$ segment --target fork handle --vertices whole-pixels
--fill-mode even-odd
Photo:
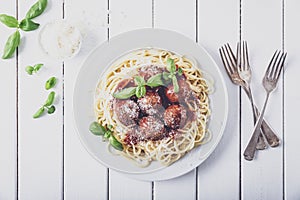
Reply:
[[[266,97],[264,105],[260,115],[255,125],[254,130],[251,137],[250,141],[249,141],[247,146],[243,154],[245,159],[249,161],[253,160],[256,149],[256,147],[258,139],[260,132],[261,124],[262,126],[263,117],[266,107],[269,97],[270,93],[268,92]]]
[[[279,146],[280,142],[279,138],[277,136],[274,131],[267,122],[263,119],[261,126],[262,131],[268,143],[271,147],[275,147]],[[247,95],[250,101],[250,90],[245,87],[243,87],[243,88]],[[256,118],[260,115],[258,108],[253,104],[254,105]]]
[[[249,99],[251,103],[252,111],[253,114],[254,126],[256,122],[258,117],[255,105],[254,106],[253,96],[252,94],[250,85],[247,82],[244,86],[245,91],[248,91],[248,95],[247,93]],[[262,130],[261,128],[261,133],[259,134],[258,141],[256,145],[256,149],[259,150],[263,150],[267,148],[267,146],[263,136]]]
[[[275,134],[273,129],[269,126],[267,122],[263,119],[261,126],[262,131],[265,136],[268,143],[271,147],[275,147],[279,146],[280,142],[280,141],[276,134]],[[257,115],[258,116],[260,114],[257,108],[258,107],[255,107]]]

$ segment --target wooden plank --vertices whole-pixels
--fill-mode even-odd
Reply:
[[[194,0],[182,1],[161,0],[159,1],[154,1],[154,27],[157,28],[168,29],[176,31],[189,37],[193,40],[197,39],[196,38],[196,4]],[[163,181],[159,181],[154,183],[154,200],[173,199],[196,199],[196,170],[194,170],[188,174],[182,176],[174,179]]]
[[[150,0],[145,1],[133,0],[124,1],[110,0],[109,4],[109,22],[110,36],[114,36],[123,32],[140,28],[151,27],[152,21],[152,1]],[[118,173],[110,169],[109,184],[109,199],[113,200],[124,199],[151,199],[152,195],[152,186],[151,182],[146,182],[138,181],[128,178],[123,174]]]
[[[0,74],[0,89],[2,92],[0,100],[0,104],[2,105],[2,110],[0,113],[0,119],[1,123],[0,128],[0,186],[0,199],[16,199],[17,195],[17,127],[17,115],[16,117],[17,109],[17,94],[16,69],[17,71],[16,62],[16,56],[8,60],[0,59],[0,68],[3,70]],[[1,23],[0,28],[0,46],[1,58],[5,43],[10,34],[12,34],[14,30],[5,26],[5,25]],[[15,1],[8,3],[2,3],[1,8],[1,14],[6,14],[16,16],[16,5]]]
[[[284,144],[285,150],[284,160],[285,164],[285,199],[299,199],[300,195],[300,170],[299,172],[300,166],[299,141],[300,137],[297,133],[298,127],[298,114],[300,111],[300,107],[298,106],[300,98],[300,93],[296,91],[300,71],[299,69],[300,59],[298,55],[300,50],[299,43],[299,36],[300,32],[299,28],[295,25],[300,16],[300,12],[296,10],[300,7],[300,2],[295,0],[290,1],[285,1],[285,35],[284,42],[286,50],[288,53],[288,58],[285,70],[284,85],[284,100],[285,98],[284,105],[285,126],[284,130],[285,134],[284,138],[285,138]]]
[[[79,54],[64,63],[64,113],[65,120],[64,131],[64,184],[65,182],[64,195],[65,199],[108,199],[107,193],[108,179],[107,169],[90,156],[80,141],[77,133],[75,129],[75,125],[73,117],[73,91],[77,75],[81,67],[82,62],[97,45],[107,39],[107,0],[88,0],[84,1],[70,0],[65,0],[65,7],[64,12],[65,19],[80,29],[83,37],[83,42]]]
[[[22,41],[19,53],[19,68],[18,72],[19,76],[19,82],[18,86],[19,90],[19,124],[18,128],[19,132],[19,198],[26,199],[42,199],[46,197],[49,199],[62,199],[63,189],[62,175],[63,157],[63,119],[62,111],[63,105],[62,101],[63,93],[62,89],[63,85],[62,66],[61,62],[56,61],[45,56],[39,45],[38,36],[41,29],[26,33],[22,32]],[[47,114],[38,119],[33,119],[33,115],[45,101],[49,93],[44,87],[46,80],[52,76],[57,77],[58,81],[57,85],[52,90],[56,92],[57,97],[55,101],[56,111],[51,116]],[[62,17],[62,1],[50,1],[44,14],[34,20],[43,26],[48,22]],[[19,1],[19,17],[24,18],[28,9],[37,1],[33,0]],[[25,71],[25,66],[43,62],[46,65],[36,74],[29,76]]]
[[[231,82],[226,73],[219,55],[218,49],[224,44],[228,42],[233,47],[234,47],[239,38],[239,1],[237,0],[222,1],[214,0],[198,0],[198,33],[199,43],[204,46],[214,59],[219,67],[224,77],[228,89],[229,105],[229,112],[228,119],[224,134],[219,144],[209,158],[202,164],[198,168],[198,199],[239,199],[239,192],[240,182],[239,178],[240,174],[239,159],[240,154],[239,149],[239,142],[240,138],[239,129],[239,112],[240,108],[239,104],[240,100],[240,95],[238,87]]]
[[[192,171],[182,176],[172,179],[163,181],[159,181],[155,182],[154,187],[154,198],[155,200],[174,199],[196,199],[196,170],[192,170]]]
[[[265,98],[265,91],[261,83],[266,68],[275,50],[282,48],[282,0],[275,1],[269,0],[263,1],[255,0],[253,1],[243,1],[242,8],[242,39],[247,40],[250,54],[250,64],[252,68],[253,75],[252,82],[253,94],[258,108],[262,108],[263,102]],[[283,197],[283,162],[282,145],[276,148],[269,148],[256,154],[256,158],[251,162],[245,161],[242,155],[242,178],[243,182],[242,187],[242,197],[245,199],[277,199]],[[265,118],[276,131],[277,135],[282,139],[283,106],[282,97],[283,93],[282,80],[279,80],[278,87],[271,95],[265,114]],[[243,93],[242,104],[242,152],[245,149],[253,129],[253,122],[250,104]]]
[[[142,1],[134,0],[122,1],[114,0],[110,0],[109,11],[110,17],[109,19],[110,37],[112,37],[123,32],[141,28],[147,28],[151,27],[152,23],[152,1],[150,0]]]

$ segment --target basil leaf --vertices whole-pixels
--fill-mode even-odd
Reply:
[[[122,143],[120,143],[112,134],[109,139],[110,144],[117,150],[122,151],[123,151],[123,147]]]
[[[44,106],[48,106],[52,105],[53,102],[55,97],[55,92],[53,91],[51,92],[49,93],[51,94],[49,94],[47,99],[44,105]]]
[[[41,116],[44,112],[45,108],[44,110],[44,107],[41,107],[33,116],[33,118],[37,118]]]
[[[21,36],[20,37],[20,33],[18,30],[11,35],[9,37],[5,45],[4,52],[2,58],[5,59],[11,58],[14,53],[16,49],[19,45],[20,44],[20,40]]]
[[[161,74],[157,74],[148,79],[147,83],[146,84],[151,87],[157,87],[165,84],[163,83],[162,78],[162,74],[160,73]]]
[[[32,31],[38,29],[40,24],[34,22],[30,19],[25,18],[25,19],[22,20],[19,26],[23,31]]]
[[[27,66],[25,69],[25,70],[29,75],[33,75],[32,74],[34,70],[34,67],[30,66]]]
[[[17,28],[18,26],[18,21],[15,17],[4,14],[0,14],[0,21],[7,26],[11,28]]]
[[[126,88],[122,90],[119,92],[113,94],[113,98],[114,97],[118,99],[127,99],[134,95],[136,92],[136,87],[128,87],[130,88]]]
[[[47,0],[39,0],[33,5],[32,6],[26,14],[26,18],[28,19],[32,19],[42,14],[47,6]]]
[[[106,131],[106,129],[97,122],[92,122],[89,127],[90,132],[91,132],[95,135],[104,135],[104,134]]]
[[[34,65],[33,69],[34,67],[34,72],[36,72],[40,70],[40,68],[45,64],[38,64]]]
[[[166,67],[169,72],[174,73],[176,71],[176,67],[173,59],[169,58],[167,60],[167,66]]]
[[[49,114],[53,114],[54,113],[56,109],[54,105],[53,105],[49,108],[48,109],[47,113]]]
[[[176,76],[173,76],[172,79],[173,86],[174,88],[174,92],[177,93],[179,92],[179,87],[178,82]]]
[[[145,81],[143,77],[139,76],[135,76],[134,79],[134,80],[137,86],[138,85],[144,85],[145,83]]]
[[[50,90],[49,89],[54,87],[56,83],[57,82],[55,77],[53,77],[49,78],[46,82],[45,87],[46,90]]]
[[[145,97],[146,91],[146,87],[144,86],[138,86],[136,90],[136,96],[139,98],[143,97],[144,95]]]
[[[180,77],[183,73],[182,67],[181,69],[179,66],[178,70],[178,74]]]

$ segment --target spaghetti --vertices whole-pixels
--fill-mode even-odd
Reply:
[[[186,57],[164,50],[151,48],[138,50],[123,56],[110,66],[97,86],[95,102],[95,110],[98,123],[105,127],[110,127],[113,132],[114,137],[123,145],[123,150],[120,154],[135,161],[139,166],[144,167],[148,166],[152,161],[156,160],[165,165],[169,165],[176,161],[191,150],[207,141],[210,136],[207,126],[210,114],[209,101],[208,95],[210,90],[207,80],[203,76],[202,72],[196,67],[196,63]],[[134,80],[136,76],[141,77],[142,83],[146,84],[143,97],[138,98],[134,92],[130,98],[117,99],[113,95],[125,89],[135,91],[141,89]],[[163,85],[149,87],[146,82],[150,80],[153,76],[159,77],[161,73]],[[173,61],[177,70],[177,74],[172,76],[172,80],[167,80],[171,73],[167,71],[169,59]],[[180,91],[174,92],[177,83]],[[174,83],[174,76],[177,78]],[[164,75],[169,75],[165,79]]]

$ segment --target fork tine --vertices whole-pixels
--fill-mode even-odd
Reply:
[[[250,65],[249,65],[248,50],[248,46],[246,41],[243,42],[244,46],[243,45],[244,49],[244,52],[246,65],[245,68],[248,69],[249,69]]]
[[[232,50],[229,44],[227,43],[225,46],[226,51],[230,61],[231,66],[230,64],[230,66],[232,70],[232,71],[236,71],[235,67],[236,61],[236,59]]]
[[[279,50],[274,62],[273,66],[270,73],[270,77],[271,79],[275,79],[276,77],[276,73],[279,67],[280,67],[280,63],[283,57],[283,53]]]
[[[229,66],[230,66],[229,62],[225,53],[224,47],[221,47],[219,50],[222,61],[227,73],[228,73],[229,77],[230,75],[230,74],[234,73],[233,72]]]
[[[272,67],[274,64],[274,60],[278,52],[278,50],[276,50],[275,53],[274,53],[272,58],[266,70],[266,74],[265,72],[266,77],[270,77],[270,72],[272,68]]]
[[[282,54],[279,65],[278,69],[275,75],[275,76],[276,81],[279,77],[283,68],[284,64],[287,54],[288,53],[283,53],[285,54]]]
[[[236,55],[237,55],[236,59],[237,61],[237,65],[236,65],[238,70],[241,71],[241,45],[239,41],[237,44],[237,51]]]

